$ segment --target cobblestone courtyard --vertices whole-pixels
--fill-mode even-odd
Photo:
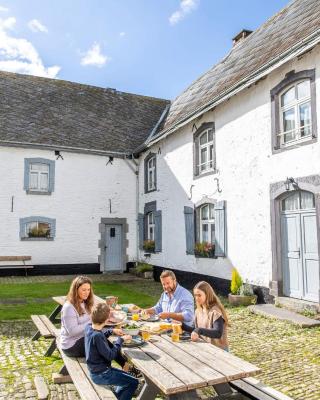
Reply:
[[[262,381],[298,400],[320,400],[320,328],[301,329],[287,323],[274,320],[251,314],[246,308],[228,309],[232,326],[229,331],[231,352],[261,367],[263,372],[258,376]],[[58,371],[62,364],[58,353],[54,352],[52,357],[42,357],[49,342],[42,339],[35,342],[31,341],[31,336],[36,330],[30,321],[0,322],[0,400],[17,399],[37,399],[33,384],[34,376],[43,375],[50,387],[50,399],[65,399],[69,400],[78,399],[75,389],[73,384],[53,385],[51,381],[51,374]],[[160,284],[148,281],[147,290],[161,292]],[[37,278],[41,283],[41,278]]]

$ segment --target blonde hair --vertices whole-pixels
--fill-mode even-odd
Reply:
[[[101,324],[105,322],[108,318],[110,314],[110,307],[105,303],[99,303],[95,305],[94,305],[92,309],[91,315],[92,323],[99,324]]]
[[[205,281],[199,281],[195,286],[193,290],[197,289],[200,290],[205,293],[206,298],[205,302],[205,306],[208,311],[214,307],[215,306],[220,309],[223,318],[225,322],[228,327],[230,325],[227,313],[226,312],[224,307],[219,298],[214,291],[211,285]],[[197,305],[197,308],[202,308],[202,306]]]
[[[176,277],[173,271],[169,270],[166,270],[162,271],[162,272],[160,276],[160,279],[167,278],[165,277],[170,277],[174,280],[176,280]]]
[[[74,306],[78,313],[80,315],[84,314],[84,312],[81,306],[81,301],[78,294],[78,289],[84,284],[89,284],[90,286],[90,293],[87,299],[83,301],[87,312],[90,313],[94,302],[94,294],[92,288],[92,283],[91,279],[85,276],[79,276],[75,278],[74,278],[72,282],[67,296],[67,300]]]

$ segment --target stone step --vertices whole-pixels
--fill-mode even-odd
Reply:
[[[47,400],[49,396],[49,390],[43,377],[41,376],[36,376],[34,379],[35,389],[36,387],[38,398],[40,400]]]
[[[277,307],[271,304],[260,304],[254,305],[248,307],[250,311],[256,314],[263,315],[263,316],[287,321],[303,328],[316,326],[320,326],[320,321],[315,320],[285,309]]]
[[[319,304],[317,303],[312,302],[304,300],[292,298],[290,297],[280,297],[280,296],[275,298],[275,305],[278,306],[283,307],[295,312],[299,312],[308,311],[313,312],[316,314],[319,310]]]

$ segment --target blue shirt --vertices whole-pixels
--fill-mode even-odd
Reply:
[[[105,371],[111,367],[111,362],[119,353],[123,340],[120,336],[117,338],[112,347],[107,340],[107,337],[111,336],[112,330],[110,329],[104,332],[93,329],[91,324],[88,324],[85,329],[85,347],[86,361],[88,368],[91,373],[100,373]]]
[[[194,318],[194,301],[193,297],[189,291],[178,284],[175,291],[170,298],[166,292],[163,292],[157,304],[153,308],[156,314],[160,314],[161,312],[165,312],[182,313],[183,317],[183,322],[192,322]]]

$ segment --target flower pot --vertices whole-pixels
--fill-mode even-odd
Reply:
[[[257,295],[234,295],[230,293],[228,296],[229,303],[234,306],[239,306],[241,305],[246,306],[254,304],[256,304],[257,300]]]
[[[153,277],[153,271],[146,271],[143,273],[143,277],[146,279],[152,279]]]

